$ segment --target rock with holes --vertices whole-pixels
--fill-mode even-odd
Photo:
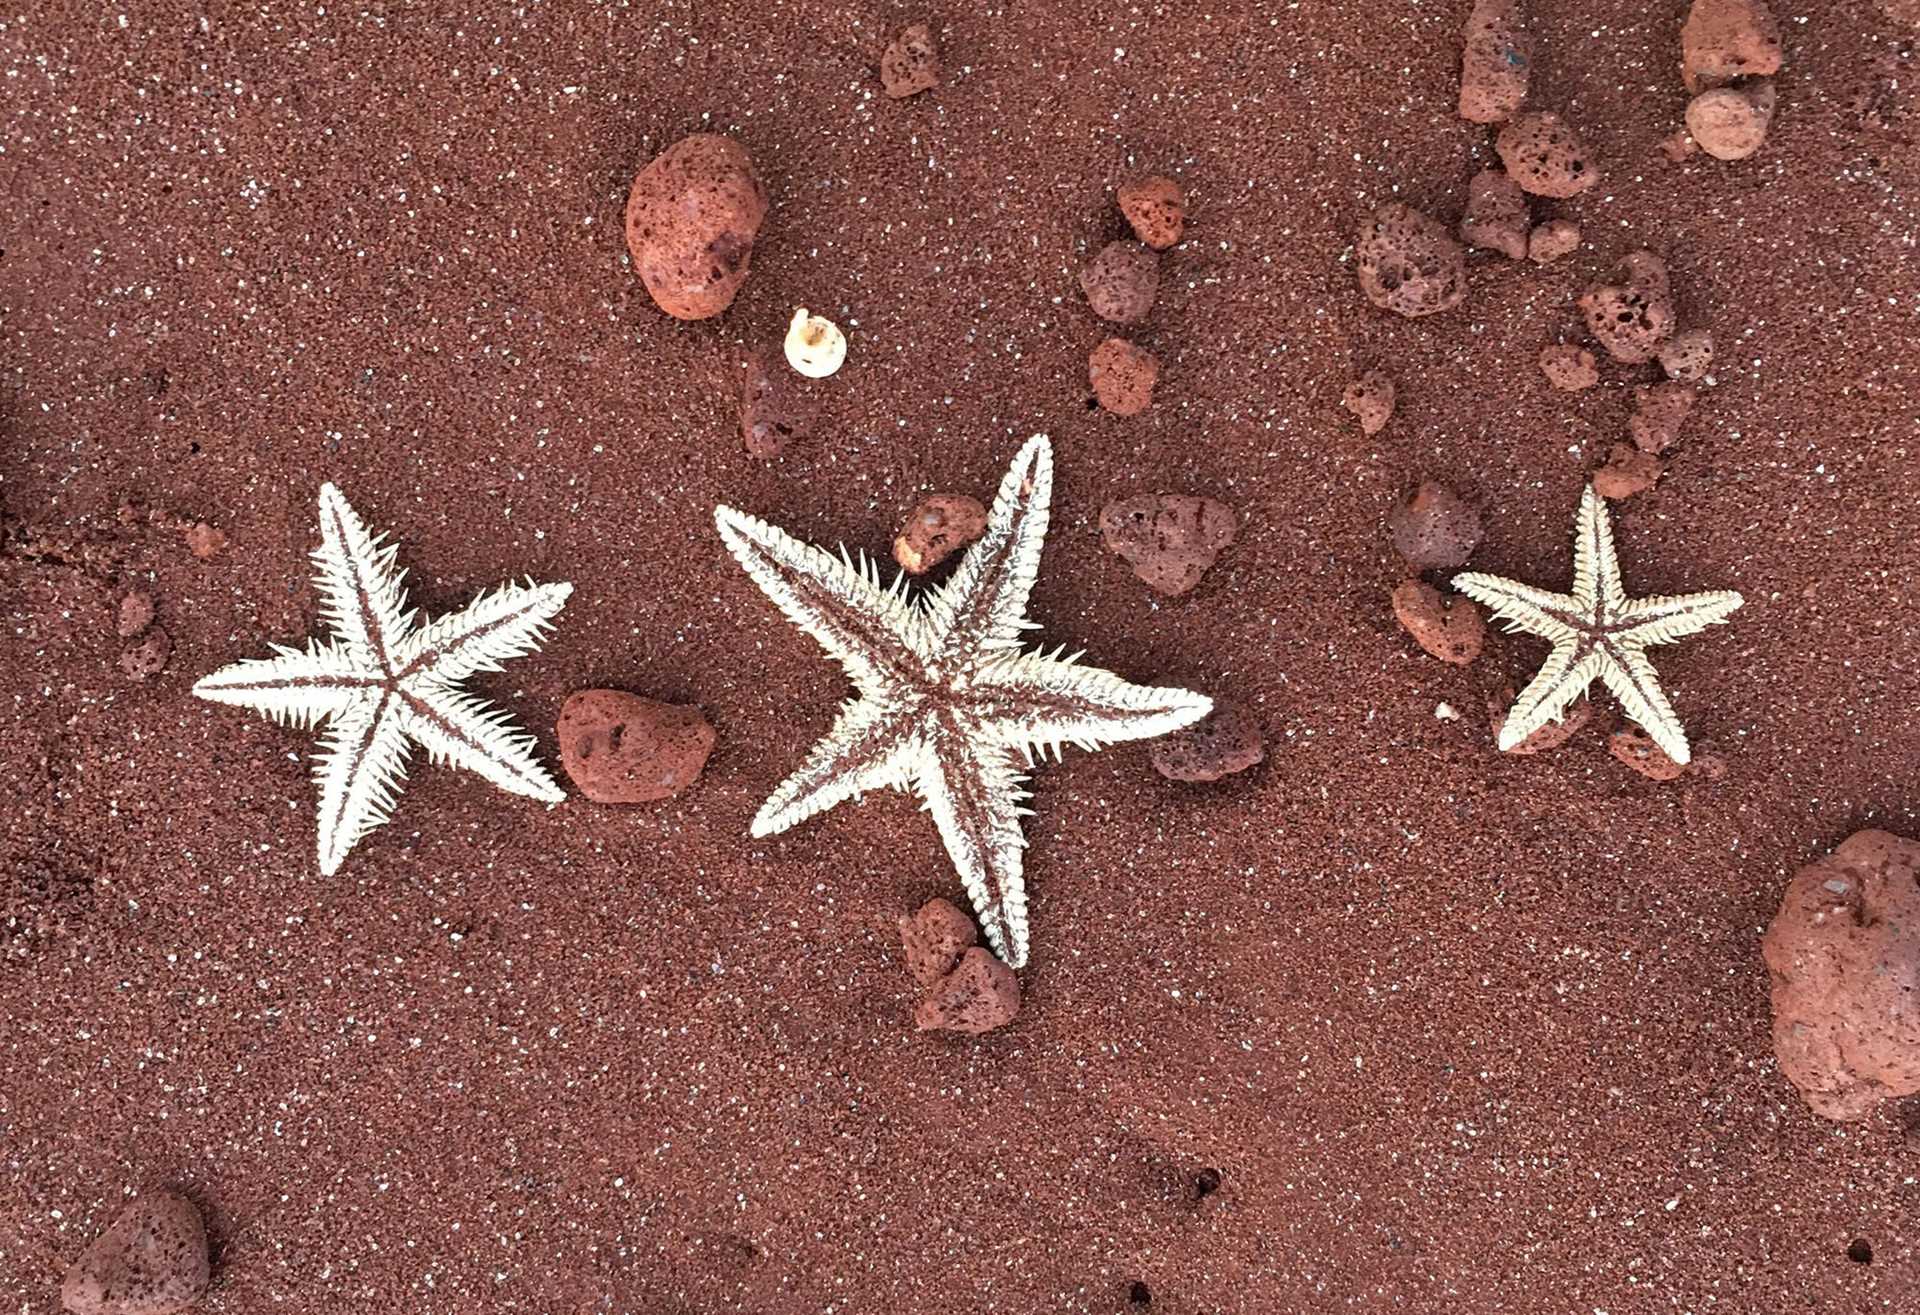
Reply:
[[[1392,203],[1381,207],[1361,226],[1356,239],[1356,272],[1360,288],[1372,304],[1403,316],[1418,317],[1445,311],[1461,303],[1467,292],[1465,249],[1443,225],[1405,204]]]
[[[1799,870],[1789,883],[1762,946],[1771,981],[1774,1046],[1781,1070],[1816,1113],[1835,1120],[1863,1119],[1883,1101],[1920,1092],[1920,890],[1920,843],[1878,830],[1856,831],[1827,857]]]
[[[1152,354],[1128,341],[1116,337],[1107,339],[1094,349],[1088,359],[1088,379],[1100,408],[1112,414],[1122,416],[1138,415],[1150,407],[1159,369],[1158,361]]]
[[[1720,160],[1733,161],[1745,159],[1757,153],[1765,141],[1776,102],[1774,84],[1771,78],[1759,78],[1703,91],[1692,99],[1685,112],[1686,129],[1701,151]]]
[[[1476,174],[1470,183],[1466,210],[1459,227],[1460,238],[1471,248],[1496,250],[1511,259],[1520,260],[1528,255],[1531,218],[1525,194],[1511,178],[1499,169],[1485,169]]]
[[[1607,461],[1592,474],[1591,481],[1596,492],[1610,500],[1620,500],[1652,488],[1664,472],[1665,466],[1658,456],[1627,443],[1616,443],[1611,447]]]
[[[699,708],[661,702],[618,690],[593,689],[574,692],[564,703],[557,728],[563,766],[570,779],[590,801],[609,804],[652,802],[678,795],[698,778],[717,739],[713,728]]]
[[[1533,58],[1533,40],[1522,9],[1522,0],[1475,0],[1465,27],[1459,106],[1460,117],[1477,124],[1504,121],[1520,110],[1527,97]]]
[[[1107,244],[1080,275],[1080,284],[1091,308],[1100,318],[1114,323],[1131,324],[1144,320],[1154,305],[1159,281],[1159,267],[1157,254],[1139,242],[1116,241]]]
[[[73,1315],[171,1315],[197,1302],[207,1290],[210,1275],[208,1243],[200,1212],[190,1200],[175,1191],[147,1192],[126,1208],[65,1274],[61,1290],[62,1307]]]
[[[1380,432],[1388,422],[1394,410],[1396,401],[1396,388],[1391,378],[1383,371],[1374,369],[1348,384],[1343,393],[1341,405],[1356,417],[1364,434],[1371,436]]]
[[[1470,599],[1460,596],[1449,596],[1424,581],[1409,580],[1396,587],[1391,594],[1392,609],[1399,624],[1425,652],[1448,664],[1469,665],[1480,655],[1485,642],[1486,626],[1481,609]]]
[[[625,212],[626,241],[636,269],[653,300],[667,314],[687,321],[716,316],[730,305],[749,272],[753,247],[768,208],[768,197],[745,148],[729,136],[697,133],[674,144],[643,168],[634,180]]]
[[[1426,480],[1389,512],[1388,527],[1395,548],[1415,571],[1464,566],[1485,533],[1481,519],[1471,507],[1445,486]]]
[[[1537,225],[1528,234],[1527,257],[1535,263],[1545,264],[1557,261],[1577,250],[1581,240],[1581,230],[1575,222],[1557,218]]]
[[[1265,760],[1264,736],[1258,721],[1240,705],[1218,700],[1212,712],[1198,723],[1153,740],[1150,746],[1150,759],[1157,773],[1169,779],[1189,783],[1212,782],[1250,769]]]
[[[1690,384],[1668,381],[1659,384],[1638,386],[1635,390],[1635,410],[1629,421],[1629,433],[1636,447],[1643,452],[1660,454],[1677,442],[1682,426],[1694,407],[1697,393]]]
[[[1704,379],[1712,367],[1714,344],[1711,333],[1707,329],[1696,328],[1678,332],[1661,346],[1657,354],[1663,370],[1670,380],[1691,383]]]
[[[1644,249],[1631,252],[1616,266],[1610,281],[1590,287],[1577,301],[1591,335],[1614,359],[1629,364],[1639,364],[1655,358],[1664,342],[1675,332],[1677,312],[1665,263],[1653,253]]]
[[[1646,731],[1637,726],[1629,726],[1613,732],[1608,739],[1608,751],[1618,760],[1642,775],[1659,782],[1672,781],[1685,774],[1689,767],[1673,760],[1652,738]]]
[[[987,524],[987,509],[977,500],[967,495],[935,494],[924,499],[914,508],[893,545],[893,557],[911,575],[923,574],[981,536]]]
[[[156,625],[148,628],[140,642],[124,649],[119,658],[120,668],[130,677],[136,680],[145,680],[160,673],[169,662],[174,647],[169,634],[163,627]]]
[[[962,951],[958,965],[932,985],[915,1010],[915,1023],[920,1030],[946,1030],[978,1035],[1003,1027],[1016,1017],[1022,1000],[1018,976],[988,950],[975,945]]]
[[[132,590],[123,596],[119,606],[116,621],[116,631],[119,637],[129,639],[137,637],[153,622],[155,615],[155,604],[151,594],[142,590]]]
[[[924,24],[913,24],[903,28],[892,37],[882,57],[879,70],[885,94],[892,99],[903,99],[937,87],[941,77],[941,64],[938,49],[930,28]]]
[[[1229,506],[1209,498],[1181,495],[1144,495],[1111,502],[1101,512],[1100,525],[1105,546],[1129,563],[1136,575],[1158,593],[1175,597],[1193,589],[1221,552],[1234,541],[1238,531],[1237,517]]]
[[[1530,111],[1514,117],[1497,135],[1495,148],[1508,174],[1528,194],[1563,199],[1582,193],[1597,182],[1600,175],[1589,150],[1562,116],[1550,111]]]
[[[1779,71],[1782,61],[1781,28],[1764,0],[1694,0],[1681,30],[1683,80],[1689,92],[1695,93],[1750,77],[1766,77]]]
[[[1600,381],[1596,359],[1590,351],[1573,344],[1554,344],[1543,349],[1539,358],[1540,369],[1552,387],[1564,391],[1580,391],[1594,386]]]
[[[1550,721],[1504,752],[1521,755],[1531,755],[1551,751],[1562,746],[1590,721],[1593,715],[1593,705],[1584,697],[1575,701],[1558,721]],[[1518,693],[1512,685],[1505,685],[1488,698],[1491,738],[1497,740]]]
[[[921,987],[930,987],[957,967],[964,951],[978,943],[978,930],[972,919],[950,901],[934,897],[912,913],[901,917],[898,922],[906,968]]]
[[[1175,181],[1163,176],[1153,175],[1133,178],[1123,182],[1117,191],[1117,202],[1137,238],[1143,243],[1156,250],[1165,250],[1177,244],[1183,235],[1185,216],[1185,200],[1183,191]]]
[[[742,375],[742,390],[739,414],[742,437],[749,454],[767,458],[778,456],[791,442],[808,436],[816,420],[817,408],[792,372],[770,368],[764,355],[753,353],[746,361]]]

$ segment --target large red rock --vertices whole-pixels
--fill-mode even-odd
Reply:
[[[930,987],[957,967],[964,951],[978,943],[978,931],[973,919],[948,900],[935,898],[929,900],[913,913],[898,920],[906,966],[909,972],[922,987]]]
[[[1480,124],[1504,121],[1520,110],[1527,97],[1533,57],[1533,42],[1522,11],[1522,0],[1476,0],[1467,20],[1464,36],[1459,112],[1463,118]]]
[[[1791,880],[1761,947],[1771,978],[1774,1047],[1782,1070],[1815,1112],[1838,1121],[1863,1118],[1883,1100],[1920,1092],[1920,844],[1876,829],[1854,833],[1826,858],[1800,869]]]
[[[1356,240],[1356,273],[1361,290],[1372,304],[1408,318],[1443,312],[1461,303],[1467,292],[1465,249],[1444,226],[1419,211],[1400,203],[1390,203],[1379,208],[1360,228]]]
[[[1741,78],[1771,76],[1781,68],[1781,29],[1764,0],[1694,0],[1681,30],[1683,80],[1690,93],[1722,86]]]
[[[1656,358],[1663,343],[1676,331],[1677,312],[1666,265],[1655,253],[1643,249],[1628,254],[1617,264],[1610,281],[1592,286],[1577,300],[1591,334],[1614,359],[1629,364],[1639,364]]]
[[[641,170],[633,182],[625,214],[626,239],[635,267],[653,300],[667,313],[679,319],[696,320],[717,315],[729,306],[749,273],[753,246],[768,209],[768,196],[744,147],[728,136],[698,133],[675,143]]]
[[[1481,519],[1471,507],[1450,490],[1434,481],[1421,483],[1410,496],[1396,504],[1388,516],[1388,527],[1396,550],[1416,571],[1464,566],[1485,533]]]
[[[1660,454],[1677,442],[1682,426],[1693,409],[1698,394],[1690,384],[1668,381],[1656,384],[1637,386],[1635,390],[1635,409],[1629,420],[1629,433],[1635,445],[1643,452]]]
[[[697,779],[716,741],[715,730],[697,707],[664,703],[619,690],[592,689],[571,694],[563,706],[557,729],[564,770],[583,794],[595,802],[614,804],[650,802],[678,795]]]
[[[1356,416],[1364,434],[1371,436],[1380,432],[1389,421],[1396,405],[1397,389],[1392,379],[1383,371],[1375,368],[1347,385],[1342,397],[1342,406]]]
[[[1144,320],[1154,305],[1159,281],[1158,256],[1140,242],[1116,241],[1107,244],[1081,274],[1080,283],[1090,306],[1098,317],[1113,323],[1131,324]]]
[[[935,494],[924,499],[914,508],[893,545],[893,557],[909,574],[923,574],[981,536],[987,525],[987,509],[977,500],[967,495]]]
[[[1750,81],[1703,91],[1690,102],[1685,113],[1686,128],[1701,150],[1717,159],[1735,161],[1751,157],[1764,144],[1776,103],[1776,93],[1772,79],[1761,78]]]
[[[1516,182],[1499,169],[1485,169],[1476,174],[1470,183],[1467,206],[1459,227],[1459,236],[1469,247],[1497,250],[1511,259],[1524,259],[1528,253],[1531,219],[1526,197]]]
[[[1500,130],[1494,146],[1508,174],[1526,193],[1559,199],[1575,196],[1593,186],[1600,176],[1591,153],[1566,120],[1552,111],[1529,111],[1516,116]]]
[[[1155,250],[1165,250],[1177,244],[1183,235],[1185,216],[1185,199],[1183,191],[1175,181],[1164,176],[1152,175],[1129,179],[1117,189],[1117,199],[1119,206],[1138,239]]]
[[[62,1306],[73,1315],[171,1315],[198,1301],[207,1289],[210,1274],[207,1238],[200,1212],[189,1199],[175,1192],[159,1191],[144,1194],[126,1208],[65,1274],[61,1290]]]
[[[937,44],[929,27],[924,24],[914,24],[903,28],[892,37],[882,57],[880,71],[884,92],[892,99],[903,99],[937,87],[941,77],[941,63]]]
[[[1238,522],[1233,509],[1213,499],[1182,495],[1145,495],[1111,502],[1102,510],[1100,524],[1105,545],[1131,565],[1137,576],[1162,595],[1177,596],[1192,589],[1221,552],[1237,537]]]
[[[1468,665],[1479,656],[1484,645],[1486,632],[1484,616],[1476,603],[1466,597],[1444,595],[1436,587],[1419,580],[1409,580],[1396,587],[1391,596],[1392,608],[1397,621],[1425,652],[1451,665]]]
[[[1022,997],[1017,975],[989,951],[975,945],[963,951],[958,966],[934,983],[915,1010],[915,1023],[921,1030],[947,1030],[979,1035],[1006,1025],[1017,1015]]]
[[[1193,783],[1211,782],[1250,769],[1265,760],[1264,737],[1259,721],[1238,704],[1217,701],[1212,712],[1199,722],[1151,741],[1150,759],[1157,773],[1171,780]]]
[[[1106,412],[1121,416],[1134,416],[1150,407],[1159,369],[1158,361],[1152,354],[1128,341],[1114,337],[1105,340],[1092,351],[1088,363],[1088,380],[1098,403]]]

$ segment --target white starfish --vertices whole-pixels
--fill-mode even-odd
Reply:
[[[1684,729],[1663,692],[1645,650],[1652,645],[1673,642],[1724,620],[1744,602],[1740,593],[1728,591],[1631,599],[1626,597],[1605,502],[1590,484],[1585,490],[1576,519],[1573,593],[1554,593],[1490,574],[1470,573],[1453,577],[1455,589],[1488,606],[1510,628],[1545,638],[1554,646],[1538,673],[1517,698],[1498,737],[1498,748],[1508,751],[1565,710],[1598,677],[1674,762],[1686,764],[1691,755]]]
[[[882,786],[918,792],[925,801],[995,952],[1014,968],[1026,964],[1029,940],[1023,864],[1024,767],[1067,742],[1092,751],[1108,743],[1156,736],[1195,722],[1211,711],[1210,699],[1182,689],[1142,687],[1058,653],[1020,652],[1019,633],[1036,625],[1024,617],[1048,522],[1053,467],[1048,439],[1037,434],[1024,445],[1003,480],[983,533],[945,585],[909,600],[902,575],[884,589],[870,560],[830,555],[732,507],[716,507],[716,524],[731,553],[781,610],[843,666],[859,691],[798,770],[777,788],[751,823],[755,838],[778,833],[843,801]]]
[[[499,670],[503,661],[533,650],[571,592],[571,584],[505,585],[464,609],[417,628],[394,563],[396,546],[371,537],[341,492],[328,483],[320,489],[321,546],[312,554],[324,615],[336,637],[330,642],[311,641],[305,651],[275,644],[276,657],[238,662],[202,678],[192,692],[204,699],[251,708],[282,723],[306,727],[327,721],[314,774],[319,788],[318,855],[321,871],[331,876],[360,838],[388,819],[403,783],[410,740],[424,746],[431,761],[466,767],[505,790],[553,803],[565,796],[533,755],[534,740],[486,702],[457,688],[472,673]]]

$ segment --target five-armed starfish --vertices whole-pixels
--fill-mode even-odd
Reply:
[[[830,555],[730,506],[716,507],[716,525],[734,556],[768,596],[847,670],[859,693],[801,766],[773,792],[751,824],[755,838],[778,833],[851,797],[885,785],[922,795],[994,950],[1013,968],[1026,964],[1029,940],[1023,874],[1024,765],[1067,742],[1093,750],[1109,743],[1157,736],[1195,722],[1211,711],[1210,699],[1183,689],[1136,686],[1105,670],[1077,665],[1076,657],[1020,652],[1019,634],[1036,626],[1024,616],[1048,523],[1052,475],[1049,440],[1037,434],[1021,449],[1001,485],[983,534],[945,585],[910,602],[901,576],[884,589],[871,562]]]
[[[1743,603],[1742,595],[1732,591],[1627,599],[1605,504],[1591,484],[1584,493],[1576,521],[1572,594],[1554,593],[1483,572],[1458,575],[1451,581],[1456,589],[1487,606],[1510,627],[1547,639],[1554,646],[1539,672],[1517,698],[1498,737],[1498,748],[1508,751],[1562,712],[1598,677],[1628,713],[1675,763],[1686,764],[1691,755],[1684,729],[1666,698],[1644,649],[1652,645],[1672,642],[1724,620]]]
[[[410,739],[426,748],[431,760],[466,767],[505,790],[554,803],[565,796],[533,755],[534,741],[484,701],[457,688],[475,672],[499,670],[501,662],[537,648],[540,638],[571,592],[570,584],[507,585],[420,629],[405,600],[393,546],[371,537],[339,489],[328,483],[320,490],[321,546],[312,554],[325,617],[337,639],[301,650],[275,645],[277,656],[232,664],[201,679],[192,691],[201,698],[254,709],[284,723],[305,727],[327,720],[314,773],[319,788],[318,855],[322,873],[334,874],[359,838],[388,819],[404,780]]]

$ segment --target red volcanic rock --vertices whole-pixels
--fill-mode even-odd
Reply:
[[[1481,610],[1471,599],[1444,595],[1436,587],[1419,580],[1407,580],[1393,590],[1391,600],[1396,620],[1425,652],[1449,664],[1468,665],[1481,654],[1487,628]]]
[[[1696,403],[1696,391],[1691,385],[1673,381],[1635,388],[1635,410],[1629,421],[1629,433],[1636,447],[1643,452],[1657,454],[1663,452],[1677,440],[1682,426]]]
[[[1425,316],[1453,308],[1465,298],[1467,287],[1465,251],[1442,224],[1403,204],[1393,203],[1382,206],[1361,226],[1356,241],[1356,273],[1362,291],[1373,305],[1407,317]]]
[[[1393,413],[1396,399],[1396,389],[1392,379],[1381,370],[1372,370],[1347,386],[1342,396],[1342,406],[1354,414],[1365,434],[1374,435],[1383,429]]]
[[[1651,361],[1676,328],[1676,309],[1665,263],[1650,251],[1638,250],[1623,258],[1613,273],[1612,282],[1591,286],[1577,301],[1590,333],[1613,358],[1629,365]]]
[[[651,802],[678,795],[698,777],[716,741],[715,730],[697,707],[664,703],[617,690],[595,689],[575,692],[564,703],[557,728],[563,766],[572,781],[590,801],[613,804]]]
[[[204,520],[184,529],[182,533],[190,552],[195,558],[203,560],[211,559],[224,549],[227,543],[227,535]]]
[[[923,499],[911,512],[903,529],[894,541],[893,554],[896,561],[912,575],[922,574],[979,537],[986,528],[987,510],[978,500],[964,495],[936,494]]]
[[[1142,321],[1151,310],[1157,293],[1159,278],[1158,257],[1141,243],[1127,241],[1116,241],[1107,244],[1080,275],[1080,284],[1091,308],[1097,316],[1110,322],[1128,324]]]
[[[1495,148],[1508,174],[1526,193],[1562,199],[1584,192],[1598,180],[1600,174],[1588,150],[1561,116],[1549,111],[1529,111],[1514,118],[1497,134]]]
[[[1185,197],[1177,182],[1163,176],[1154,175],[1130,179],[1119,187],[1117,197],[1119,206],[1136,236],[1141,242],[1156,250],[1165,250],[1177,244],[1183,235],[1185,216]]]
[[[1689,92],[1695,93],[1743,78],[1769,76],[1781,69],[1781,29],[1764,0],[1694,0],[1681,30],[1683,80]]]
[[[1565,391],[1579,391],[1596,385],[1599,381],[1596,359],[1590,351],[1572,344],[1554,344],[1542,350],[1539,361],[1542,372],[1553,387]]]
[[[1593,474],[1591,482],[1598,493],[1609,500],[1620,500],[1651,488],[1664,472],[1664,466],[1657,456],[1629,444],[1617,443],[1612,446],[1607,462]]]
[[[1122,338],[1108,338],[1095,348],[1088,360],[1088,379],[1100,406],[1110,413],[1121,416],[1131,416],[1143,412],[1150,406],[1159,368],[1156,357]]]
[[[1264,737],[1258,721],[1238,705],[1217,702],[1212,712],[1202,721],[1151,741],[1150,758],[1156,772],[1170,780],[1193,783],[1211,782],[1249,769],[1264,760]]]
[[[178,1193],[163,1191],[144,1194],[126,1208],[64,1275],[60,1302],[71,1315],[171,1315],[198,1301],[206,1292],[210,1274],[207,1238],[200,1213],[191,1201]]]
[[[625,214],[626,239],[636,270],[654,300],[665,313],[687,321],[716,316],[730,305],[749,272],[753,245],[768,208],[768,197],[743,146],[728,136],[698,133],[675,143],[641,170],[633,182]]]
[[[151,624],[155,616],[155,605],[152,595],[142,590],[134,590],[127,593],[121,600],[116,619],[116,631],[120,638],[135,638]]]
[[[1475,0],[1465,28],[1459,107],[1461,117],[1475,123],[1492,123],[1510,118],[1525,103],[1533,59],[1533,42],[1521,8],[1521,0]]]
[[[1522,755],[1530,755],[1550,751],[1563,745],[1592,719],[1593,706],[1586,698],[1579,698],[1569,707],[1560,721],[1549,721],[1505,752]],[[1517,694],[1510,684],[1489,697],[1488,704],[1491,731],[1496,742]]]
[[[903,953],[908,971],[922,987],[930,987],[956,968],[965,949],[977,944],[978,932],[974,920],[946,899],[935,898],[928,901],[913,913],[900,918],[898,924],[903,944]]]
[[[1552,263],[1577,250],[1581,239],[1581,230],[1575,222],[1557,218],[1533,227],[1528,237],[1527,252],[1530,261],[1541,264]]]
[[[924,24],[915,24],[903,28],[892,37],[882,57],[879,71],[885,93],[889,98],[904,99],[940,85],[941,65],[937,46],[929,27]]]
[[[1444,486],[1430,481],[1424,482],[1388,514],[1388,526],[1395,548],[1415,570],[1459,567],[1466,563],[1485,532],[1477,512]]]
[[[1772,79],[1761,78],[1703,91],[1690,102],[1685,113],[1686,129],[1702,151],[1718,159],[1732,161],[1748,158],[1757,152],[1764,143],[1776,102],[1776,93]]]
[[[1527,257],[1531,219],[1525,195],[1515,181],[1499,169],[1485,169],[1471,179],[1466,210],[1459,227],[1460,238],[1470,248],[1494,249],[1515,260]]]
[[[1762,946],[1771,981],[1774,1045],[1781,1069],[1816,1113],[1835,1120],[1862,1119],[1884,1100],[1920,1092],[1920,870],[1920,844],[1882,831],[1866,830],[1851,835],[1827,858],[1800,869],[1789,883]]]
[[[754,353],[746,360],[739,413],[742,438],[749,453],[761,457],[777,457],[792,441],[807,437],[816,421],[816,409],[792,371],[770,368],[762,355]]]
[[[170,659],[173,647],[170,635],[163,627],[154,626],[146,631],[145,638],[139,643],[123,650],[118,660],[123,671],[133,679],[144,680],[157,674],[164,669]]]
[[[1105,546],[1129,563],[1137,576],[1162,595],[1177,596],[1193,589],[1221,551],[1232,543],[1238,532],[1238,520],[1231,508],[1213,499],[1182,495],[1144,495],[1111,502],[1103,508],[1100,523]]]
[[[1714,342],[1709,330],[1696,328],[1680,331],[1662,344],[1657,354],[1663,370],[1670,379],[1682,382],[1695,382],[1704,378],[1710,370],[1714,353]]]
[[[922,1030],[947,1030],[979,1035],[1009,1024],[1018,1013],[1022,996],[1017,975],[989,951],[975,945],[963,951],[958,966],[934,983],[915,1010],[915,1025]]]
[[[1664,782],[1677,779],[1688,771],[1687,766],[1676,762],[1642,729],[1635,725],[1617,730],[1608,737],[1608,751],[1619,761],[1653,780]]]

